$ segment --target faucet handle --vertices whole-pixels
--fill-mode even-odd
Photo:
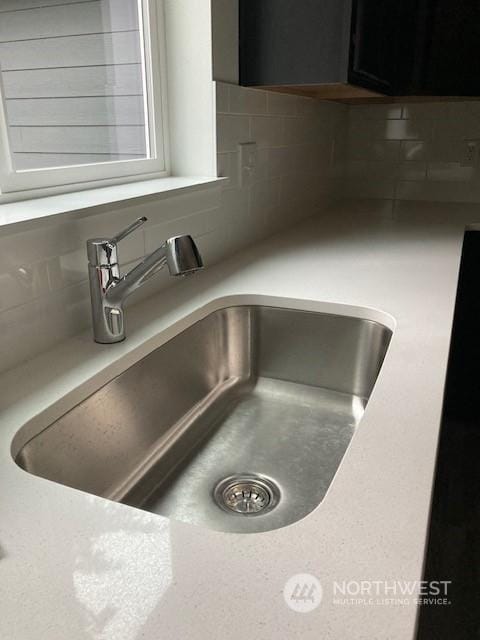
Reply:
[[[91,265],[96,267],[103,266],[108,266],[118,264],[117,245],[120,241],[129,235],[148,220],[145,216],[140,217],[127,227],[110,239],[106,238],[95,238],[87,240],[87,250],[88,260]]]
[[[131,224],[124,229],[108,241],[112,244],[116,244],[129,235],[138,228],[144,224],[148,219],[144,216],[140,217]]]

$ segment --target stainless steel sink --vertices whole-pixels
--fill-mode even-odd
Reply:
[[[255,532],[279,528],[303,518],[321,502],[360,421],[384,359],[391,335],[390,330],[375,322],[350,317],[259,306],[240,306],[221,309],[204,318],[140,361],[27,442],[16,456],[16,462],[29,473],[84,491],[176,519],[222,531]]]

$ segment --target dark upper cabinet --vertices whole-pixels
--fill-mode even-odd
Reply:
[[[395,93],[395,45],[394,41],[395,25],[398,21],[398,1],[387,0],[380,2],[373,0],[359,0],[352,3],[351,18],[351,34],[349,46],[349,57],[348,78],[350,83],[376,90],[382,93],[391,94]],[[321,5],[321,1],[317,3],[317,7]]]
[[[480,77],[477,59],[480,42],[480,0],[418,0],[416,53],[411,76],[411,82],[408,88],[408,94],[459,96],[480,96]]]
[[[474,68],[477,48],[480,43],[480,0],[240,0],[240,84],[247,86],[287,86],[298,91],[326,97],[361,97],[377,94],[396,96],[453,96],[480,95],[480,79]]]
[[[305,84],[347,82],[348,58],[348,46],[350,35],[351,0],[240,0],[240,78],[243,85],[268,85]]]

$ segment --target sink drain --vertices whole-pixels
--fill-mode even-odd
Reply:
[[[214,499],[221,508],[229,512],[244,515],[258,515],[274,508],[278,502],[280,495],[278,487],[270,480],[262,476],[254,475],[237,475],[223,479],[216,487],[214,491]]]

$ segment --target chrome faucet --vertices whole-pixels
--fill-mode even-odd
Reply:
[[[148,219],[142,216],[112,239],[96,238],[87,241],[87,249],[94,338],[96,342],[107,344],[119,342],[125,339],[124,302],[129,295],[141,286],[151,277],[167,264],[171,276],[187,275],[203,268],[202,258],[192,238],[188,235],[176,236],[169,239],[156,250],[144,258],[144,260],[125,275],[121,275],[118,260],[117,244],[143,224]]]

